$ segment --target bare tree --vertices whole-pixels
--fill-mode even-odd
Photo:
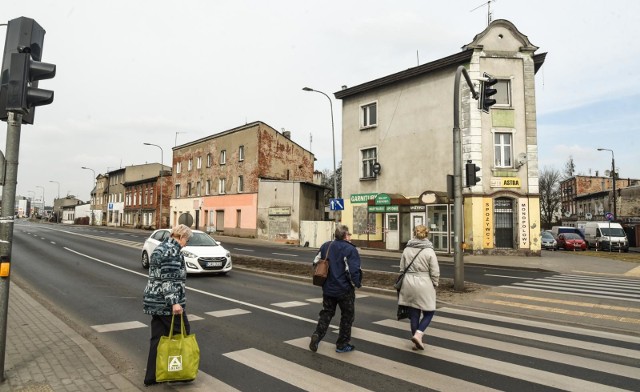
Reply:
[[[562,175],[558,169],[544,167],[540,173],[539,182],[541,216],[541,222],[543,227],[550,228],[553,222],[554,216],[554,212],[556,212],[561,202],[559,186]]]
[[[574,176],[575,174],[575,165],[572,155],[571,157],[570,155],[568,160],[565,164],[564,173],[564,177],[562,178],[566,179]]]

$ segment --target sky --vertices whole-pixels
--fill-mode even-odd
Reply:
[[[54,197],[72,195],[88,202],[96,174],[132,165],[162,161],[171,166],[172,147],[255,121],[262,121],[279,131],[289,130],[293,141],[316,154],[316,170],[333,169],[331,114],[328,99],[319,93],[302,91],[305,86],[324,92],[332,98],[337,162],[341,162],[341,102],[332,97],[344,84],[350,87],[456,53],[487,27],[487,0],[360,0],[191,0],[177,1],[155,0],[6,0],[0,8],[0,23],[22,16],[34,19],[46,30],[42,61],[57,64],[55,79],[40,81],[40,88],[56,91],[53,104],[36,108],[35,124],[22,126],[19,159],[17,193],[52,205]],[[596,148],[612,149],[620,177],[640,178],[637,154],[640,146],[640,45],[639,0],[613,0],[606,2],[587,0],[548,1],[502,0],[489,2],[493,20],[508,19],[539,48],[536,53],[548,52],[544,65],[536,75],[536,89],[539,167],[562,170],[571,156],[578,174],[601,174],[611,167],[611,153]],[[0,141],[0,149],[5,152],[6,142]],[[144,146],[145,141],[162,147]]]

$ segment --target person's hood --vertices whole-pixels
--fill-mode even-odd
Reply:
[[[410,240],[407,244],[407,247],[421,248],[429,248],[433,249],[433,245],[430,240],[426,239],[417,239],[415,238]]]

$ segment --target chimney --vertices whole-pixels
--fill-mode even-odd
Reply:
[[[291,133],[292,132],[283,130],[282,133],[285,138],[290,139],[291,139]]]

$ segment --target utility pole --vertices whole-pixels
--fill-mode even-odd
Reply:
[[[453,145],[454,177],[454,290],[459,291],[464,291],[464,263],[461,243],[464,237],[463,228],[463,216],[462,205],[463,201],[462,188],[462,154],[461,131],[459,125],[460,109],[460,78],[463,74],[472,94],[474,99],[478,99],[478,95],[468,74],[464,66],[459,66],[456,71],[454,85],[454,112]]]

